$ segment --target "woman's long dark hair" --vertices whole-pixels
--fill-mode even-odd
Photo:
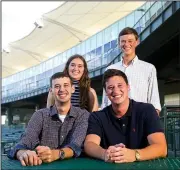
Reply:
[[[84,72],[81,78],[80,79],[79,83],[80,93],[80,107],[83,109],[87,109],[85,110],[91,111],[89,107],[89,97],[90,83],[90,79],[88,75],[88,71],[87,64],[84,58],[82,58],[84,57],[78,54],[74,54],[76,55],[71,56],[66,63],[64,70],[64,74],[65,73],[69,75],[69,73],[68,69],[71,62],[73,60],[77,58],[78,58],[83,61],[84,67]]]

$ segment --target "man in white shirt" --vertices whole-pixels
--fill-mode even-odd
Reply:
[[[130,98],[140,102],[149,103],[153,105],[156,109],[158,115],[161,109],[158,87],[156,72],[156,68],[151,64],[138,59],[138,58],[135,53],[136,48],[139,43],[138,34],[136,30],[132,28],[128,27],[126,27],[119,33],[118,40],[119,46],[122,52],[123,52],[123,56],[121,61],[107,67],[106,70],[111,69],[117,69],[122,71],[127,75],[130,87],[129,96]],[[111,103],[110,101],[105,94],[105,92],[103,89],[102,108],[104,108],[105,107]]]

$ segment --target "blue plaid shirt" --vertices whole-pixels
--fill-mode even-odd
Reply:
[[[68,147],[72,149],[73,150],[76,157],[80,155],[81,153],[83,142],[85,138],[88,125],[89,111],[88,113],[85,109],[81,109],[78,107],[71,106],[70,110],[65,119],[63,123],[61,121],[58,116],[58,112],[55,106],[52,106],[52,107],[39,110],[33,114],[28,124],[27,128],[20,141],[13,149],[12,148],[8,154],[9,159],[10,158],[16,158],[16,154],[18,150],[24,149],[33,150],[39,145],[43,146],[47,146],[53,149],[63,148]]]

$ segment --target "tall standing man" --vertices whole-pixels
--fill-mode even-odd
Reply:
[[[130,87],[129,96],[130,98],[140,102],[150,103],[155,107],[158,115],[161,109],[158,87],[156,72],[156,68],[151,64],[138,59],[138,58],[135,53],[136,48],[139,43],[138,34],[136,30],[132,28],[128,27],[126,27],[119,33],[118,40],[119,46],[123,54],[121,61],[109,66],[106,70],[111,69],[117,69],[122,71],[127,75]],[[107,96],[105,96],[105,92],[103,89],[102,109],[111,103]]]
[[[34,113],[29,122],[26,131],[21,140],[13,149],[9,152],[8,157],[20,160],[20,161],[23,166],[34,165],[39,165],[43,162],[49,163],[56,160],[60,160],[73,157],[77,157],[80,155],[82,148],[82,144],[85,138],[88,125],[89,112],[84,109],[80,109],[79,107],[75,107],[71,105],[71,95],[75,90],[71,80],[69,76],[63,73],[58,72],[51,77],[50,82],[51,87],[50,89],[55,99],[55,105],[49,108],[41,109]]]

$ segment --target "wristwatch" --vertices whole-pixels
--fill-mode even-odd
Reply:
[[[65,154],[64,150],[60,149],[59,152],[59,159],[62,160],[65,158]]]
[[[137,151],[139,150],[135,150],[135,155],[136,161],[140,161],[140,159],[141,157],[139,152]]]

